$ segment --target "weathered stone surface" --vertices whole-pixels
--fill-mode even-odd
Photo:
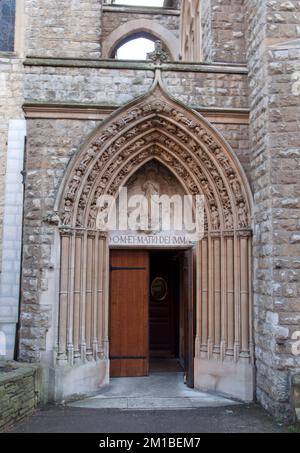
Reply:
[[[131,8],[117,8],[116,13],[112,10],[106,11],[104,10],[102,14],[102,39],[104,40],[119,27],[125,24],[130,21],[135,20],[149,20],[149,12],[138,11]],[[179,37],[180,22],[180,18],[178,14],[158,14],[151,14],[151,20],[158,24],[162,26],[166,29],[172,31],[176,37]],[[145,8],[144,10],[146,11],[149,9]]]
[[[97,58],[101,56],[101,20],[102,2],[98,0],[78,0],[71,2],[63,0],[51,1],[53,0],[26,0],[26,14],[28,19],[27,26],[27,55],[56,57],[55,56],[80,58]]]
[[[224,0],[202,0],[201,5],[202,29],[202,53],[204,62],[248,63],[249,76],[237,66],[235,71],[219,65],[217,71],[204,64],[201,69],[180,63],[182,67],[162,70],[162,78],[169,93],[189,106],[200,108],[251,109],[250,124],[218,124],[217,128],[232,147],[250,180],[254,196],[253,241],[253,257],[254,321],[257,373],[257,399],[272,413],[287,418],[292,416],[290,375],[300,371],[300,356],[292,353],[300,325],[300,220],[300,134],[299,129],[300,107],[300,50],[296,40],[300,38],[300,1]],[[149,18],[179,36],[179,15],[119,12],[102,11],[101,0],[67,2],[63,0],[26,0],[26,55],[43,57],[23,68],[22,60],[15,55],[0,55],[0,235],[3,203],[8,121],[24,117],[22,107],[25,96],[26,102],[121,106],[148,91],[154,81],[154,67],[148,64],[135,68],[105,63],[105,68],[93,64],[101,55],[102,44],[115,28],[130,19]],[[57,334],[57,306],[58,288],[56,268],[58,245],[54,227],[44,220],[53,213],[59,187],[71,159],[99,122],[91,120],[37,118],[28,120],[26,176],[20,345],[20,360],[38,362],[52,354]],[[7,405],[10,393],[18,391],[16,384],[12,383],[0,390]],[[17,401],[12,395],[11,406],[4,411],[8,418],[12,416]],[[28,390],[31,384],[26,378],[22,385]],[[60,60],[45,61],[45,57],[54,57]],[[23,409],[18,406],[18,414],[24,414]],[[11,268],[12,275],[20,270]],[[52,295],[47,301],[45,293]]]
[[[244,0],[225,0],[221,1],[215,0],[201,0],[201,7],[202,29],[202,50],[204,61],[234,62],[239,63],[246,62],[245,17]]]
[[[8,362],[0,361],[0,431],[4,431],[10,426],[24,418],[26,416],[31,414],[37,406],[40,400],[41,382],[40,372],[38,368],[34,366],[24,365],[14,362]]]
[[[248,55],[250,75],[250,102],[251,114],[250,131],[252,163],[252,177],[255,201],[254,271],[256,276],[254,290],[257,372],[257,395],[260,402],[270,411],[286,418],[292,417],[291,409],[289,405],[291,391],[289,373],[300,367],[300,356],[293,354],[293,334],[300,330],[299,317],[300,310],[299,297],[300,284],[298,271],[299,241],[299,222],[300,208],[298,196],[299,190],[299,143],[300,137],[297,119],[300,113],[299,100],[293,89],[293,83],[298,80],[295,74],[299,69],[300,50],[297,46],[281,45],[286,39],[300,37],[296,24],[299,20],[299,2],[293,1],[289,2],[275,1],[270,2],[246,1],[248,36]],[[268,47],[267,42],[271,43],[273,47]]]
[[[22,328],[20,334],[20,359],[33,362],[39,362],[42,354],[47,350],[47,331],[52,328],[55,315],[48,304],[41,305],[41,294],[48,289],[49,282],[57,269],[51,269],[52,256],[55,251],[55,232],[51,226],[44,222],[45,217],[53,211],[58,189],[66,170],[68,162],[92,130],[96,127],[97,123],[93,121],[51,120],[33,120],[28,122],[27,189],[25,203],[23,266],[21,320]]]
[[[300,426],[300,374],[296,374],[292,376],[292,383],[291,381],[292,389],[292,403],[295,410],[295,419],[299,426]]]
[[[154,81],[154,70],[149,70],[81,68],[26,66],[25,97],[27,101],[52,102],[78,102],[105,105],[122,105],[148,92]],[[162,77],[169,93],[186,104],[195,107],[248,108],[248,87],[246,74],[207,73],[183,71],[185,72],[164,71]]]

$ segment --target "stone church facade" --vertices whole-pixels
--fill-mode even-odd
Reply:
[[[205,201],[205,237],[192,248],[195,274],[193,281],[194,294],[193,381],[196,388],[223,393],[243,401],[256,400],[274,415],[292,418],[292,378],[300,371],[300,182],[300,6],[297,0],[201,0],[165,1],[163,7],[127,6],[105,1],[4,0],[0,5],[0,20],[14,36],[0,35],[0,136],[1,157],[0,191],[1,271],[0,302],[0,332],[6,336],[6,358],[40,364],[43,371],[43,396],[45,401],[59,401],[96,391],[108,384],[111,372],[110,342],[110,258],[112,250],[107,233],[96,227],[97,199],[102,194],[116,195],[127,182],[154,172],[157,184],[164,176],[187,195],[203,194]],[[162,45],[145,61],[124,61],[114,58],[118,46],[136,36],[151,36]]]

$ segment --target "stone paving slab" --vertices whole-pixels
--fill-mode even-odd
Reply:
[[[97,395],[83,400],[70,403],[70,407],[97,409],[102,408],[155,410],[172,409],[191,409],[197,407],[212,407],[229,406],[239,404],[238,402],[225,398],[222,396],[210,394],[189,388],[184,384],[183,373],[154,373],[147,377],[139,378],[122,378],[112,379],[110,385],[104,389]]]

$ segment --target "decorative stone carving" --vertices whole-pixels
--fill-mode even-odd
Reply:
[[[50,214],[44,219],[45,223],[48,223],[50,225],[59,225],[60,221],[60,218],[58,212],[53,212],[55,213]]]
[[[105,227],[108,213],[107,206],[100,204],[99,197],[104,194],[117,196],[119,188],[131,182],[139,173],[145,165],[160,166],[159,179],[164,171],[171,174],[170,185],[172,178],[180,185],[183,193],[205,195],[205,237],[197,246],[197,266],[201,263],[199,292],[198,297],[202,299],[203,311],[197,323],[202,322],[202,350],[208,360],[218,355],[224,360],[234,354],[234,360],[238,361],[241,353],[248,359],[251,342],[251,331],[248,327],[250,290],[248,286],[250,259],[250,198],[247,193],[245,180],[230,151],[219,136],[198,114],[185,108],[171,99],[157,86],[146,99],[134,103],[101,125],[89,143],[74,159],[63,193],[60,207],[62,256],[61,269],[60,316],[58,340],[60,355],[64,358],[67,352],[70,364],[73,356],[72,325],[80,333],[80,325],[74,322],[72,304],[80,304],[79,317],[85,333],[79,345],[82,360],[90,359],[93,352],[95,358],[100,357],[104,350],[108,326],[102,321],[108,319],[108,286],[106,282],[109,249]],[[170,183],[158,181],[154,171],[148,172],[140,185],[142,191],[149,197],[155,193],[160,193],[162,186]],[[237,284],[231,279],[234,269],[239,269],[237,277],[242,284]],[[79,278],[80,288],[74,288],[74,271]],[[227,329],[231,345],[225,339]],[[97,310],[102,310],[101,317]]]
[[[217,207],[214,205],[212,205],[210,210],[211,216],[212,229],[215,230],[219,230],[220,226],[219,215]]]
[[[64,210],[62,215],[61,220],[63,226],[69,226],[71,225],[73,210],[73,204],[71,200],[67,199],[65,201],[65,205]]]
[[[97,219],[98,209],[97,205],[93,204],[91,207],[89,215],[88,225],[88,229],[96,230],[96,220]]]
[[[71,183],[69,187],[68,196],[71,198],[73,198],[78,189],[79,186],[81,181],[82,175],[82,171],[78,169],[72,179]]]
[[[92,211],[88,217],[88,223],[93,224],[93,211],[96,200],[104,191],[110,194],[114,194],[130,174],[146,159],[155,155],[177,174],[180,179],[185,182],[190,193],[199,193],[203,191],[207,201],[208,213],[215,228],[221,228],[221,218],[225,229],[233,229],[236,222],[239,228],[249,228],[248,206],[235,165],[230,159],[228,153],[218,143],[211,132],[194,113],[184,109],[170,101],[158,86],[148,99],[129,109],[111,122],[95,139],[78,162],[66,188],[65,203],[61,213],[62,224],[81,226],[87,210]],[[81,191],[80,200],[75,211],[74,201],[79,190]],[[81,187],[85,171],[89,172],[85,185]],[[218,226],[216,219],[216,209],[219,215]],[[218,206],[222,206],[222,212],[218,212]],[[162,147],[152,146],[159,143]],[[124,133],[120,136],[122,129]]]
[[[240,201],[239,205],[238,206],[238,210],[239,226],[243,228],[247,228],[248,226],[248,220],[247,209],[244,201]]]

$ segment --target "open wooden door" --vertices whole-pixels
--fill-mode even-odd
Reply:
[[[111,377],[132,377],[147,376],[149,372],[149,344],[148,323],[149,259],[148,252],[135,250],[111,250],[110,273],[110,373]]]
[[[181,276],[182,289],[181,293],[184,315],[184,359],[185,381],[188,386],[192,388],[194,387],[194,366],[195,344],[195,293],[194,258],[193,249],[182,252],[182,278]]]

